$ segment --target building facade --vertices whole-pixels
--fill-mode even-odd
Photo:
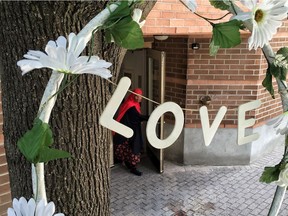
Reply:
[[[128,53],[123,64],[122,75],[128,75],[132,77],[135,69],[142,75],[134,78],[138,87],[140,83],[140,77],[146,92],[150,91],[146,72],[148,68],[146,58],[148,50],[156,50],[165,52],[165,88],[164,93],[165,101],[172,101],[184,108],[185,124],[182,132],[176,143],[164,151],[164,158],[183,164],[222,165],[248,164],[252,161],[271,149],[277,140],[281,141],[281,137],[277,137],[275,133],[270,126],[266,125],[266,121],[282,113],[282,106],[279,94],[276,94],[276,99],[272,99],[269,93],[265,91],[262,82],[265,76],[267,65],[260,49],[249,51],[247,41],[249,33],[242,32],[242,44],[232,49],[220,49],[216,56],[209,56],[209,44],[212,36],[210,24],[189,11],[179,0],[157,0],[156,4],[146,18],[146,22],[143,28],[147,48],[141,50]],[[253,100],[261,100],[261,106],[257,109],[251,111],[246,114],[247,118],[256,118],[256,124],[251,128],[247,129],[247,134],[258,132],[260,137],[257,141],[241,146],[237,145],[237,123],[238,107],[242,104]],[[204,143],[199,113],[201,105],[200,98],[208,96],[213,100],[207,105],[210,121],[214,119],[221,106],[226,106],[228,110],[210,145],[206,147]],[[7,208],[11,206],[11,200],[8,171],[6,161],[3,137],[1,133],[0,138],[0,215],[6,215]],[[198,6],[197,13],[210,18],[216,19],[225,15],[224,11],[214,9],[207,0],[197,0]],[[276,52],[281,47],[288,45],[288,23],[286,20],[271,44]],[[174,124],[173,116],[169,115],[165,119],[164,133],[169,134]],[[167,40],[157,40],[154,36],[168,36]],[[156,96],[159,90],[156,82],[153,89]],[[2,129],[3,121],[1,109],[0,125]]]
[[[175,144],[165,150],[165,158],[184,164],[221,165],[233,165],[248,164],[272,148],[275,142],[283,140],[283,137],[277,136],[274,130],[266,124],[268,120],[277,116],[282,113],[282,105],[279,93],[274,100],[261,84],[266,74],[267,64],[261,49],[249,51],[247,42],[251,33],[241,31],[242,43],[234,48],[228,49],[220,49],[216,56],[209,56],[209,46],[212,35],[212,29],[211,25],[191,12],[178,0],[159,0],[147,17],[143,30],[146,40],[151,41],[151,48],[157,50],[164,51],[166,55],[165,100],[175,102],[185,109],[185,124],[182,134]],[[246,129],[246,134],[259,133],[260,139],[242,146],[237,145],[238,107],[243,104],[254,100],[261,100],[261,107],[246,113],[246,119],[253,118],[257,121],[253,127]],[[202,105],[200,100],[208,95],[212,100],[207,106],[211,125],[221,106],[226,106],[228,109],[210,145],[205,147],[201,126],[199,110]],[[214,19],[224,16],[226,12],[212,8],[208,0],[197,1],[198,5],[197,14]],[[286,19],[271,43],[275,52],[281,47],[288,45],[288,23]],[[169,122],[169,116],[164,124],[168,134],[173,127],[173,120]],[[155,36],[168,36],[167,40],[157,40]],[[229,20],[229,15],[223,19]],[[276,92],[277,86],[273,85]]]

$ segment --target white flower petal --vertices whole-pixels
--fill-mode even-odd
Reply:
[[[32,70],[37,69],[43,68],[43,65],[38,61],[32,60],[28,60],[24,59],[19,61],[18,60],[17,65],[21,68],[22,72],[22,76],[23,75]]]
[[[78,41],[78,39],[76,35],[74,34],[76,33],[70,33],[68,37],[68,43],[69,41],[68,46],[68,52],[74,52],[76,48]]]
[[[66,216],[62,213],[56,213],[58,214],[54,214],[54,216]]]
[[[142,16],[142,10],[137,8],[133,10],[133,14],[132,19],[139,24],[139,25],[141,29],[144,25],[146,21],[144,20],[141,22],[139,22]]]
[[[32,197],[28,202],[28,211],[27,216],[34,216],[36,205],[35,201]]]
[[[83,36],[82,38],[78,38],[78,42],[73,53],[74,53],[74,54],[77,58],[82,52],[85,48],[86,46],[85,38]]]
[[[237,15],[232,16],[231,19],[235,19],[245,21],[249,19],[253,18],[252,13],[250,12],[242,12],[244,13],[240,13]]]
[[[72,64],[75,65],[82,65],[87,63],[88,62],[89,56],[81,56],[77,58],[77,60]],[[93,61],[93,57],[92,55],[89,61],[91,61],[89,62]]]
[[[51,45],[46,45],[45,50],[45,52],[47,53],[47,57],[48,56],[51,58],[57,59],[57,47],[49,46]]]
[[[90,60],[88,61],[92,62],[96,62],[102,59],[99,58],[99,56],[91,56]],[[84,57],[84,56],[83,55],[83,57]],[[80,58],[81,58],[81,57],[80,56]],[[103,59],[103,61],[104,61],[104,60]]]
[[[67,70],[67,67],[63,64],[57,61],[57,59],[50,58],[48,57],[44,57],[46,58],[41,58],[41,62],[43,66],[44,67],[56,70],[61,70],[59,69],[66,70]]]
[[[44,214],[43,215],[45,206],[45,202],[42,198],[37,205],[36,207],[35,216],[43,216]]]
[[[245,5],[245,6],[251,10],[256,6],[257,2],[257,0],[241,0],[241,3]]]
[[[28,59],[35,60],[39,60],[41,56],[47,55],[46,54],[40,51],[29,50],[26,55],[25,53],[24,56],[24,57]]]
[[[20,207],[20,211],[23,216],[27,216],[28,214],[28,209],[27,200],[23,197],[22,196],[19,200]]]
[[[8,208],[7,212],[7,216],[18,216],[14,213],[16,212],[12,209],[14,208]]]
[[[74,55],[74,53],[68,52],[67,55],[67,63],[68,67],[74,64],[77,60],[77,59]]]
[[[182,2],[183,3],[184,3],[187,8],[193,12],[195,12],[197,7],[197,5],[196,0],[181,0]]]
[[[55,206],[53,202],[49,202],[45,207],[43,214],[43,215],[48,216],[53,216],[53,215],[55,211]]]
[[[80,69],[80,70],[74,72],[77,74],[90,74],[97,75],[103,78],[107,79],[111,77],[112,76],[110,71],[108,69],[104,68],[96,68],[91,66],[89,67],[86,66],[86,67]]]
[[[67,65],[67,53],[66,48],[62,47],[57,47],[56,51],[57,55],[57,58],[54,60],[57,60],[60,64]],[[67,66],[66,68],[68,68]]]
[[[139,23],[140,20],[142,15],[142,10],[138,8],[135,8],[133,11],[132,19],[136,22]]]
[[[56,48],[57,46],[55,42],[55,41],[50,40],[50,42],[49,40],[46,46],[50,46]]]
[[[12,204],[14,210],[17,216],[21,216],[20,208],[20,204],[18,200],[15,198],[14,197]]]
[[[62,47],[66,49],[67,41],[65,37],[61,36],[59,36],[56,41],[56,43],[58,47]]]

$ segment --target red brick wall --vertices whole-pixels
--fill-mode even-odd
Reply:
[[[151,12],[147,16],[145,24],[143,28],[144,35],[170,35],[169,39],[163,42],[155,41],[153,48],[167,51],[166,100],[173,101],[189,109],[196,111],[186,111],[186,127],[200,127],[199,108],[200,108],[199,97],[207,94],[214,97],[209,109],[210,119],[213,119],[221,106],[227,106],[228,110],[222,122],[222,127],[237,127],[237,122],[238,106],[252,100],[260,99],[262,103],[260,108],[247,114],[247,117],[255,117],[258,124],[262,124],[265,120],[276,116],[282,112],[282,104],[277,93],[276,99],[272,101],[270,94],[263,88],[262,84],[266,71],[267,67],[265,59],[260,50],[256,51],[249,51],[247,47],[247,39],[250,33],[243,33],[244,43],[232,49],[221,49],[216,57],[209,56],[209,44],[211,36],[211,26],[205,21],[189,11],[179,0],[158,0]],[[213,8],[207,0],[197,0],[198,6],[197,13],[212,18],[216,18],[225,14],[225,12]],[[283,26],[278,32],[277,37],[273,40],[272,45],[276,51],[278,47],[288,46],[287,32],[288,30],[288,22],[286,21]],[[176,61],[187,61],[187,78],[183,73],[184,67],[178,69],[179,73],[176,68],[170,65],[177,65]],[[172,40],[180,34],[185,35],[181,38],[188,38],[187,42],[183,42],[183,49]],[[194,42],[200,43],[201,48],[198,50],[192,50],[190,44]],[[277,87],[275,84],[275,92],[277,92]],[[187,52],[187,57],[183,56]],[[186,94],[185,103],[183,101]],[[182,92],[186,89],[186,93]]]
[[[235,48],[229,49],[220,49],[216,56],[209,56],[209,46],[211,35],[205,34],[201,36],[170,36],[166,41],[154,41],[153,48],[167,53],[166,66],[166,101],[172,101],[177,103],[181,106],[194,111],[185,111],[185,127],[200,127],[199,109],[201,105],[199,102],[200,97],[206,95],[212,96],[212,102],[208,107],[210,119],[214,119],[218,111],[221,106],[226,106],[228,110],[221,124],[221,127],[237,127],[238,106],[250,101],[260,99],[262,103],[261,107],[246,114],[247,118],[256,118],[256,126],[265,123],[265,121],[282,113],[282,106],[279,94],[277,94],[277,87],[275,84],[276,99],[273,100],[268,92],[261,86],[266,73],[267,63],[260,49],[249,51],[247,41],[248,35],[243,33],[243,43]],[[283,36],[282,32],[288,32],[287,21],[275,39],[271,43],[275,51],[284,46],[288,46],[288,38]],[[200,44],[200,50],[191,50],[191,44],[195,42]]]
[[[247,39],[244,39],[242,44],[232,49],[220,49],[216,56],[209,56],[209,46],[210,38],[201,38],[189,37],[189,43],[197,42],[200,43],[200,50],[195,50],[189,49],[187,77],[187,101],[186,108],[197,110],[202,106],[199,103],[199,98],[204,95],[212,96],[212,101],[208,108],[210,119],[214,119],[218,111],[221,106],[226,106],[228,110],[221,124],[222,127],[236,127],[237,123],[238,107],[240,105],[253,100],[259,99],[263,102],[261,108],[247,113],[247,118],[254,117],[258,120],[256,123],[260,123],[281,113],[281,103],[278,94],[275,100],[272,100],[270,94],[264,90],[262,83],[267,67],[263,56],[260,50],[253,50],[249,51],[247,47]],[[199,127],[200,123],[199,115],[199,111],[186,111],[186,127]]]
[[[7,165],[6,160],[4,145],[4,140],[2,131],[3,123],[3,118],[1,98],[0,99],[0,215],[2,216],[7,215],[7,208],[10,207],[11,207],[11,197],[10,190],[9,177]],[[0,93],[0,98],[1,96],[1,91]]]
[[[189,10],[178,0],[157,0],[157,2],[154,6],[152,10],[146,18],[146,22],[143,28],[144,35],[166,34],[170,35],[187,34],[195,34],[206,32],[211,32],[211,26],[209,23],[198,17]],[[208,0],[197,0],[198,5],[197,12],[198,13],[207,17],[212,18],[219,18],[227,12],[216,9],[212,6],[210,4]]]

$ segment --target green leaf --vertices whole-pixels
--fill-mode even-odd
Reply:
[[[17,145],[20,151],[30,163],[37,163],[37,159],[41,146],[48,146],[52,144],[53,142],[52,132],[48,124],[47,123],[43,123],[40,119],[36,119],[32,129],[26,132],[23,136],[17,143]]]
[[[279,49],[276,54],[280,54],[284,56],[286,60],[287,59],[288,61],[288,47],[283,47]]]
[[[127,1],[119,1],[116,3],[120,5],[112,12],[110,14],[108,18],[108,20],[107,18],[104,24],[103,23],[104,28],[109,26],[116,22],[117,22],[121,19],[125,17],[130,16],[131,12],[131,10],[129,6],[129,2]],[[109,5],[108,8],[109,10]]]
[[[218,9],[223,10],[228,10],[230,6],[229,3],[229,1],[225,0],[209,0],[211,5]]]
[[[270,63],[268,69],[271,74],[276,78],[278,78],[282,80],[286,80],[287,69],[286,69],[282,67],[276,66],[272,63],[271,65]]]
[[[138,23],[134,21],[133,20],[131,16],[131,8],[130,10],[128,1],[120,1],[119,4],[120,4],[116,10],[110,14],[110,15],[106,22],[104,23],[103,28],[105,31],[105,38],[106,42],[111,42],[112,38],[114,40],[116,44],[123,47],[127,49],[132,49],[143,48],[144,44],[143,34],[141,29]]]
[[[69,158],[71,157],[70,153],[65,151],[52,148],[44,147],[39,151],[39,156],[38,160],[40,160],[37,162],[46,162],[57,159],[64,158]]]
[[[285,164],[285,166],[288,161],[288,155],[285,155],[283,158],[283,160]],[[286,144],[287,140],[286,142],[287,138],[285,141],[285,146],[287,146],[287,142]]]
[[[143,48],[144,44],[143,34],[141,29],[137,22],[133,21],[131,17],[126,17],[117,23],[117,25],[113,26],[110,30],[111,34],[115,41],[115,43],[127,49],[132,49]]]
[[[262,83],[262,84],[266,89],[267,90],[268,90],[271,95],[273,99],[275,99],[274,90],[272,82],[272,76],[269,70],[270,69],[267,69],[266,76]]]
[[[51,148],[48,146],[51,146],[53,142],[52,132],[50,128],[49,124],[43,122],[39,119],[36,119],[32,129],[26,132],[23,136],[17,143],[17,145],[20,151],[25,157],[28,161],[35,164],[41,162],[48,162],[48,161],[60,158],[67,158],[72,156],[69,153],[64,151]]]
[[[280,169],[279,170],[279,165],[274,166],[276,167],[265,167],[263,172],[260,178],[260,182],[269,183],[276,181],[279,179]]]
[[[231,20],[231,21],[223,23],[215,24],[213,24],[213,34],[212,41],[214,42],[214,46],[218,46],[221,48],[229,48],[234,47],[240,44],[241,42],[240,32],[239,30],[241,26],[242,22],[237,20]]]
[[[209,46],[209,50],[210,48],[209,52],[210,56],[215,56],[217,53],[220,47],[219,46],[215,46],[214,44],[214,40],[212,40]]]
[[[282,80],[286,80],[286,77],[288,69],[288,47],[281,47],[277,52],[273,63],[271,64],[270,65],[270,70],[274,77],[276,77]]]

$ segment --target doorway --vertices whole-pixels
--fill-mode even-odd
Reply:
[[[151,49],[138,49],[140,50],[127,51],[122,64],[119,76],[120,78],[124,76],[131,78],[131,85],[130,89],[141,88],[144,96],[149,98],[160,103],[164,103],[165,77],[165,62],[166,56],[165,52],[158,51]],[[146,124],[145,122],[142,128],[144,147],[144,155],[149,156],[159,173],[163,173],[164,169],[164,154],[163,150],[156,149],[150,145],[146,138]],[[147,114],[151,114],[154,109],[157,105],[150,101],[143,99],[141,103],[141,112],[146,115]],[[163,140],[164,128],[164,116],[162,116],[156,129],[159,138]]]

